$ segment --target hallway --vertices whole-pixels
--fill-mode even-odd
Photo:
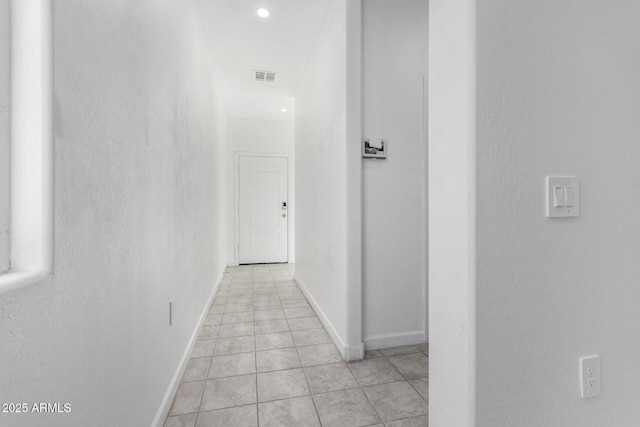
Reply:
[[[228,267],[201,331],[164,427],[261,426],[383,426],[427,426],[428,345],[410,346],[367,352],[365,360],[346,364],[293,279],[293,266],[283,264]]]

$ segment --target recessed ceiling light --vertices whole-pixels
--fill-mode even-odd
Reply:
[[[287,113],[287,109],[283,108],[282,107],[281,112],[285,113],[286,111]]]
[[[259,17],[265,18],[269,16],[270,14],[270,13],[267,9],[263,8],[261,8],[256,11],[256,12]]]

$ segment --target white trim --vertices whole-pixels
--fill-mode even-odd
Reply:
[[[426,343],[426,336],[425,331],[412,331],[408,332],[376,335],[364,338],[364,342],[366,350],[373,350],[391,347],[404,346],[409,345],[422,344]]]
[[[10,128],[11,80],[10,76],[11,56],[11,24],[10,1],[0,0],[0,108],[0,275],[10,269],[10,262],[10,152],[11,132]]]
[[[340,352],[345,361],[362,360],[364,357],[364,343],[360,343],[354,346],[350,346],[344,343],[344,342],[313,296],[308,290],[298,275],[294,272],[294,280],[299,286],[314,311],[332,340]]]
[[[0,294],[7,293],[17,289],[23,289],[33,285],[40,284],[53,276],[49,271],[38,271],[18,272],[13,270],[0,275]]]
[[[202,312],[196,328],[195,328],[188,345],[173,376],[169,386],[154,419],[152,423],[152,427],[162,427],[167,417],[185,371],[198,336],[203,326],[211,305],[224,277],[225,271],[223,270],[220,274],[209,298]]]
[[[53,69],[52,60],[52,26],[51,5],[49,0],[13,0],[11,4],[11,80],[11,215],[10,270],[6,279],[11,283],[11,288],[33,283],[46,272],[53,272],[54,251],[53,247],[54,225],[53,202],[53,184],[54,178],[53,163],[52,106]]]
[[[424,317],[425,339],[429,343],[429,213],[429,149],[428,126],[428,74],[424,74],[422,79],[423,87],[423,132],[424,156],[424,171],[423,182],[425,183],[424,190],[424,211],[426,214],[424,221],[425,233],[424,239],[425,260],[422,271],[423,277],[422,276],[424,287],[423,291],[424,303],[424,309],[423,313]],[[428,52],[426,52],[427,60],[428,65]]]
[[[227,264],[231,266],[238,266],[240,257],[238,248],[239,246],[239,220],[238,216],[239,202],[239,163],[240,157],[262,157],[287,158],[287,179],[288,201],[288,215],[287,244],[288,248],[287,253],[287,263],[295,263],[295,185],[294,181],[295,177],[295,155],[290,153],[271,153],[251,152],[235,151],[234,176],[234,261]]]
[[[362,100],[362,0],[353,1],[345,0],[346,38],[347,59],[346,64],[346,137],[347,143],[343,154],[346,158],[346,305],[347,339],[349,343],[362,342],[363,332],[362,328],[363,320],[362,300],[363,296],[362,259],[362,205],[363,201],[362,186],[362,169],[361,146],[363,121],[362,116],[363,107]]]

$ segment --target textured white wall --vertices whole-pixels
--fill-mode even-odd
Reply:
[[[330,324],[329,329],[342,351],[348,344],[347,338],[346,217],[346,103],[346,12],[344,0],[334,1],[296,97],[295,151],[296,155],[297,218],[296,237],[296,276],[313,300],[322,311],[322,315]]]
[[[640,425],[640,371],[636,368],[640,351],[640,263],[640,198],[640,119],[640,3],[621,0],[509,2],[492,0],[478,4],[477,26],[478,134],[477,157],[477,426],[631,426]],[[556,174],[576,175],[581,181],[581,215],[578,219],[550,220],[544,216],[544,177]],[[578,358],[595,353],[602,357],[603,395],[590,400],[579,399]]]
[[[10,194],[9,190],[10,172],[10,100],[10,40],[11,36],[10,19],[10,0],[0,0],[0,272],[8,270],[9,264],[9,212]]]
[[[363,2],[363,98],[364,136],[370,138],[382,137],[388,140],[390,152],[386,160],[363,160],[363,289],[364,341],[368,349],[417,343],[425,340],[426,246],[426,140],[423,130],[425,122],[423,78],[427,73],[428,29],[428,3],[421,0],[368,0]]]
[[[289,262],[295,262],[295,187],[294,166],[295,160],[293,156],[295,131],[294,122],[289,121],[264,120],[245,118],[227,117],[226,121],[227,181],[227,216],[229,220],[227,231],[227,261],[229,265],[237,264],[236,255],[236,240],[234,223],[236,203],[236,188],[235,184],[237,179],[236,158],[236,153],[268,153],[287,154],[291,155],[289,169],[289,208],[288,213],[289,223]]]
[[[431,291],[430,426],[636,426],[640,421],[640,373],[636,368],[640,346],[640,319],[639,302],[640,203],[635,196],[640,188],[640,83],[640,3],[621,0],[608,1],[469,2],[431,1],[430,169]],[[576,175],[581,181],[581,216],[574,219],[550,220],[545,217],[545,175]],[[602,395],[585,401],[579,395],[578,358],[595,353],[602,357]],[[445,185],[436,193],[436,183]]]
[[[192,2],[112,1],[88,4],[82,1],[55,1],[54,5],[55,131],[55,264],[53,279],[26,289],[0,295],[0,379],[0,402],[70,402],[71,414],[22,414],[18,417],[2,414],[2,424],[26,426],[113,425],[150,426],[160,407],[226,259],[223,226],[224,183],[222,146],[224,122],[214,104],[215,97],[197,10]],[[168,300],[176,299],[176,325],[168,327]]]

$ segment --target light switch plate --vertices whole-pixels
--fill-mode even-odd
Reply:
[[[546,216],[550,218],[558,218],[579,217],[579,180],[575,177],[559,177],[555,176],[546,178]]]

